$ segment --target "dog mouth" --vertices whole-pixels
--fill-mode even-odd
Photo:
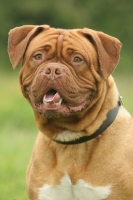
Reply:
[[[59,93],[59,92],[54,89],[50,89],[43,97],[41,101],[37,103],[33,103],[33,105],[35,109],[40,115],[45,116],[53,116],[67,115],[78,112],[82,110],[89,104],[93,97],[93,95],[91,95],[88,97],[84,99],[84,101],[77,105],[75,102],[75,104],[70,103],[63,98]],[[54,114],[55,112],[55,115]]]
[[[43,99],[43,103],[47,106],[50,105],[48,106],[52,105],[56,105],[55,106],[61,105],[63,99],[62,98],[58,92],[53,89],[51,89],[44,95]]]

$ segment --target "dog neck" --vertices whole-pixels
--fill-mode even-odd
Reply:
[[[53,141],[57,142],[58,143],[68,145],[72,145],[81,143],[86,142],[99,136],[100,135],[112,124],[116,117],[118,113],[120,105],[121,105],[121,102],[119,101],[116,106],[116,107],[109,111],[106,116],[106,120],[104,120],[100,127],[92,134],[88,136],[83,136],[77,139],[69,141],[61,141],[53,139]]]

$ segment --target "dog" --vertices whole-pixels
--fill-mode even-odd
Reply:
[[[53,28],[47,25],[26,25],[9,30],[8,51],[11,63],[15,69],[22,60],[22,67],[20,73],[20,84],[22,93],[32,107],[34,112],[36,124],[39,130],[35,143],[31,159],[28,166],[26,176],[27,193],[30,200],[129,200],[133,200],[133,119],[123,106],[121,102],[119,93],[112,75],[111,75],[119,61],[121,46],[121,42],[116,38],[101,32],[86,28],[66,30],[65,29]]]

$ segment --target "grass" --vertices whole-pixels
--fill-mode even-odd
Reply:
[[[120,96],[122,96],[122,100],[125,108],[129,111],[132,116],[133,116],[133,91],[132,87],[133,83],[133,78],[132,74],[130,75],[125,75],[127,76],[121,75],[114,75],[114,78],[117,85],[118,91],[119,89]]]
[[[8,200],[28,200],[26,193],[25,184],[25,176],[26,168],[30,158],[34,142],[36,137],[37,131],[35,125],[34,118],[32,110],[26,101],[22,96],[20,90],[18,82],[17,77],[13,75],[8,76],[3,74],[0,79],[0,89],[1,93],[0,104],[0,128],[1,132],[0,137],[0,159],[1,157],[0,166],[0,199],[3,200],[7,199]],[[126,109],[130,110],[130,113],[133,114],[133,97],[132,86],[133,82],[132,77],[128,76],[129,77],[119,76],[115,76],[116,81],[120,92],[123,97]]]
[[[36,130],[32,111],[30,107],[22,96],[20,91],[18,82],[16,77],[12,76],[2,76],[0,79],[0,89],[1,93],[0,104],[0,114],[1,112],[0,121],[0,128],[1,132],[0,137],[0,159],[1,157],[0,166],[0,199],[3,200],[7,199],[10,200],[28,200],[26,193],[25,184],[25,174],[26,168],[30,158],[37,130]]]
[[[32,143],[34,142],[34,135],[29,134],[29,135],[24,132],[19,130],[11,131],[6,131],[6,129],[4,134],[4,131],[0,138],[0,150],[1,154],[0,173],[1,180],[0,185],[0,199],[3,200],[7,199],[12,200],[26,200],[27,198],[25,187],[25,175],[26,167],[28,163],[29,160],[32,147]]]

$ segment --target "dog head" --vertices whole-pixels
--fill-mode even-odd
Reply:
[[[98,100],[101,95],[102,89],[100,89],[99,84],[105,82],[113,71],[118,63],[121,44],[119,40],[104,33],[85,28],[83,29],[74,29],[70,30],[49,28],[51,27],[45,25],[41,26],[23,26],[12,29],[9,33],[9,42],[8,51],[13,68],[16,68],[22,59],[22,68],[20,74],[20,83],[23,94],[30,103],[33,108],[36,118],[44,122],[45,120],[59,118],[66,118],[73,115],[77,116],[82,113],[89,110]]]

